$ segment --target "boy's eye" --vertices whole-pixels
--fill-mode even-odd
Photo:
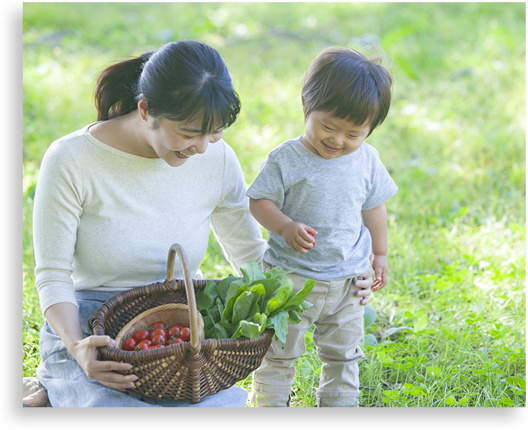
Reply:
[[[351,139],[357,139],[358,137],[359,136],[355,136],[349,135],[348,137]]]
[[[329,127],[323,124],[322,124],[324,129],[330,131],[331,131],[333,130]]]

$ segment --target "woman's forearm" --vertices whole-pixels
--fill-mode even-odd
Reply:
[[[62,302],[50,306],[45,312],[45,318],[53,329],[61,339],[70,353],[72,354],[73,346],[84,338],[78,310],[74,304],[69,302]]]

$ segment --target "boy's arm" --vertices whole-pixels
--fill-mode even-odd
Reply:
[[[372,266],[375,272],[376,279],[371,290],[376,291],[382,288],[386,285],[388,277],[388,266],[387,262],[388,244],[387,221],[387,212],[384,202],[382,204],[372,209],[362,211],[363,224],[369,229],[372,239],[372,251],[374,258],[372,264]]]
[[[286,243],[293,249],[301,253],[305,253],[314,246],[316,240],[312,237],[318,233],[308,225],[294,221],[283,213],[272,201],[265,199],[257,199],[249,198],[250,211],[254,217],[263,227],[279,236],[283,237]]]

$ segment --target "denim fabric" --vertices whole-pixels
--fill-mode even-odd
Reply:
[[[200,403],[194,404],[184,401],[173,401],[165,399],[156,399],[140,396],[135,393],[118,391],[108,388],[97,381],[88,379],[84,371],[69,353],[60,338],[46,322],[40,331],[40,344],[41,362],[37,370],[37,377],[39,381],[47,390],[50,403],[52,407],[244,407],[247,399],[247,392],[243,389],[236,386],[207,397]],[[84,290],[76,293],[84,336],[92,335],[88,325],[88,319],[100,306],[104,302],[120,292],[116,291],[110,292],[103,292],[91,290]]]
[[[284,349],[279,341],[274,339],[261,365],[254,374],[253,390],[250,396],[251,404],[258,407],[276,406],[285,407],[289,405],[290,393],[296,371],[294,364],[305,351],[305,334],[314,323],[313,341],[317,348],[318,357],[322,363],[319,385],[316,391],[317,406],[326,407],[337,407],[356,406],[359,395],[359,371],[358,362],[364,356],[358,344],[363,336],[363,320],[364,308],[359,303],[362,298],[355,295],[360,288],[354,286],[353,279],[339,281],[316,281],[314,288],[306,300],[314,305],[303,313],[302,320],[299,324],[289,324],[287,340]],[[292,273],[288,275],[294,282],[294,293],[302,288],[307,278]],[[273,267],[264,262],[262,267],[267,270]]]

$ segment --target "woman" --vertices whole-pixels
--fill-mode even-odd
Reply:
[[[167,44],[156,51],[110,66],[100,74],[95,93],[98,121],[54,142],[43,157],[35,198],[34,221],[35,276],[42,310],[46,318],[40,340],[41,362],[36,375],[47,390],[51,406],[245,406],[246,391],[236,386],[207,398],[200,404],[143,398],[124,390],[133,387],[135,376],[115,373],[130,368],[129,364],[97,360],[97,347],[115,344],[109,336],[91,336],[87,320],[104,301],[124,290],[165,280],[167,250],[174,241],[181,244],[186,253],[192,276],[198,271],[206,251],[211,227],[227,259],[236,271],[247,260],[260,261],[265,245],[258,225],[249,212],[243,173],[232,149],[221,139],[223,130],[235,121],[240,110],[240,103],[225,64],[218,53],[206,44],[194,41],[180,41]],[[365,297],[370,293],[371,279],[365,281]],[[182,278],[181,268],[176,262],[175,277]]]

